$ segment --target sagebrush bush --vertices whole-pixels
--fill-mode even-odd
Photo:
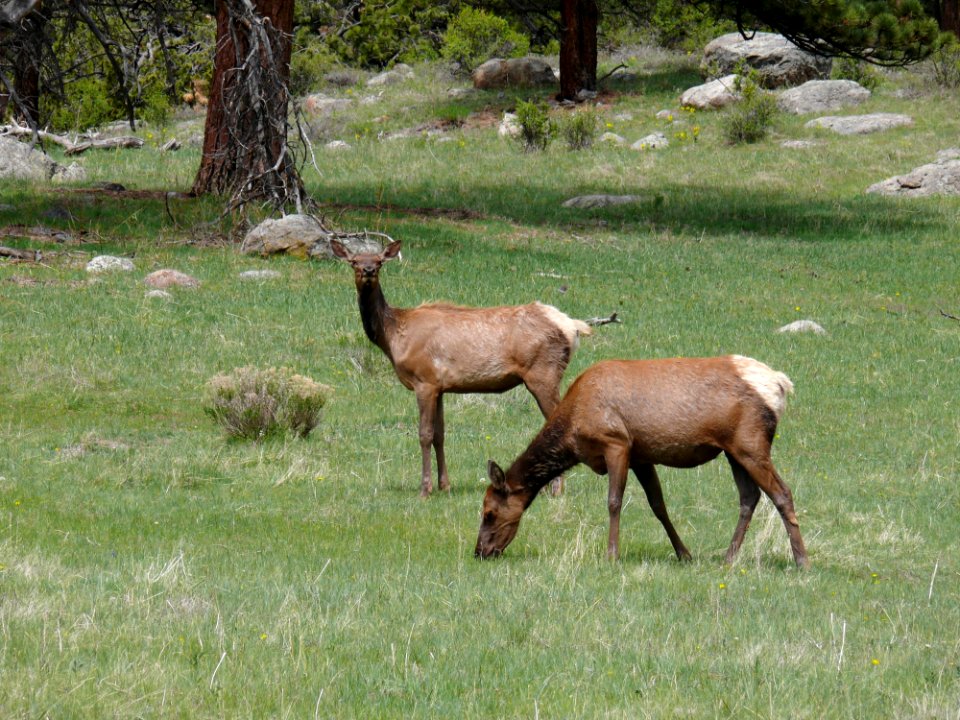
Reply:
[[[455,17],[451,19],[443,36],[442,56],[446,59],[457,63],[462,71],[468,73],[484,62],[494,57],[522,57],[529,52],[529,39],[521,33],[511,28],[506,20],[486,11],[467,6]]]
[[[560,124],[560,133],[570,150],[578,150],[590,147],[595,139],[597,134],[599,123],[599,118],[596,112],[592,110],[582,110],[569,114]]]
[[[723,126],[724,135],[731,144],[754,143],[766,138],[774,125],[780,112],[773,94],[764,90],[759,83],[759,75],[755,69],[744,72],[740,67],[735,84],[735,91],[741,98],[733,105],[724,119]]]
[[[292,432],[304,438],[319,424],[320,412],[332,390],[328,386],[318,383],[287,368],[270,368],[263,370],[252,367],[244,367],[214,377],[207,383],[203,410],[222,425],[231,437],[259,440],[271,435]]]
[[[520,133],[518,137],[525,150],[531,151],[536,150],[544,150],[549,144],[556,132],[556,124],[550,119],[548,108],[545,103],[537,103],[530,101],[519,101],[516,110],[517,122],[520,128]]]

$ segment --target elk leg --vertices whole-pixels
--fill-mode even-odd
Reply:
[[[433,489],[431,461],[431,455],[435,432],[437,401],[437,392],[432,388],[417,388],[416,393],[419,412],[419,441],[421,449],[422,464],[421,487],[420,497],[426,497],[430,495]]]
[[[605,454],[605,460],[609,477],[608,500],[608,507],[610,519],[607,557],[612,560],[617,558],[619,554],[619,528],[623,497],[626,485],[629,466],[628,452],[624,447],[610,446]]]
[[[666,508],[658,475],[654,466],[649,464],[635,464],[632,468],[645,492],[649,504],[655,516],[660,522],[668,536],[679,560],[689,561],[693,558],[679,536],[670,519]]]
[[[777,473],[768,457],[758,460],[748,453],[731,453],[734,458],[744,469],[749,476],[771,500],[779,512],[789,538],[793,555],[797,566],[801,568],[809,567],[809,562],[796,515],[791,491]]]
[[[444,434],[445,432],[444,421],[443,396],[442,393],[437,395],[434,429],[433,446],[435,450],[438,468],[439,484],[440,491],[449,491],[450,485],[445,458],[444,447]]]
[[[739,519],[730,545],[725,557],[726,564],[732,563],[740,548],[760,497],[760,489],[740,463],[735,460],[730,454],[726,453],[739,493],[740,501]]]
[[[551,372],[551,376],[545,379],[538,377],[527,377],[524,381],[525,386],[535,399],[542,414],[546,420],[560,400],[559,393],[559,385],[561,376]],[[551,495],[555,497],[563,494],[563,476],[561,475],[550,480],[549,485]]]

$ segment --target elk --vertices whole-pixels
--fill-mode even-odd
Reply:
[[[735,355],[714,358],[604,361],[590,367],[577,378],[529,446],[505,472],[493,461],[488,462],[490,484],[486,490],[475,553],[480,559],[498,555],[513,541],[521,518],[547,480],[582,462],[598,474],[609,474],[608,506],[609,514],[608,556],[614,560],[619,554],[619,528],[621,507],[629,469],[633,471],[643,488],[652,511],[665,530],[680,561],[691,558],[668,515],[655,465],[688,468],[699,466],[724,453],[732,469],[740,500],[739,519],[724,561],[731,563],[739,550],[762,491],[771,499],[783,520],[797,567],[809,566],[790,490],[773,467],[770,454],[776,428],[793,385],[787,376],[754,359]]]
[[[587,323],[572,319],[554,307],[537,302],[519,306],[472,308],[439,303],[425,304],[410,309],[389,306],[380,287],[379,272],[385,261],[398,257],[402,243],[394,241],[379,253],[351,253],[341,242],[331,240],[332,253],[353,266],[361,318],[366,336],[386,354],[403,386],[415,393],[419,411],[419,438],[422,459],[421,496],[426,497],[432,492],[431,446],[436,454],[439,488],[448,491],[450,486],[444,451],[443,393],[503,392],[523,384],[533,396],[545,418],[559,402],[559,383],[582,334],[592,332]],[[553,493],[560,492],[559,478],[555,478]]]

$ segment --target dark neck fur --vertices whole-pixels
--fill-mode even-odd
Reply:
[[[392,329],[395,321],[393,310],[387,303],[378,283],[364,285],[358,289],[358,303],[365,332],[368,338],[384,352],[392,361],[388,338],[388,329]]]
[[[531,493],[530,501],[551,480],[577,464],[578,460],[572,449],[567,446],[563,423],[554,417],[543,428],[534,439],[523,454],[515,460],[507,474],[508,479],[514,479],[517,484]]]

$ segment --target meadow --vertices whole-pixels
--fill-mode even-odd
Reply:
[[[44,250],[43,263],[0,263],[0,716],[7,718],[960,718],[960,202],[955,198],[899,200],[863,194],[868,185],[928,162],[960,137],[959,96],[930,86],[920,70],[890,74],[860,112],[908,112],[915,126],[851,139],[803,128],[804,118],[782,118],[771,138],[752,146],[730,146],[722,139],[720,114],[698,113],[668,127],[671,147],[646,153],[611,146],[526,153],[488,127],[454,129],[446,142],[427,136],[378,142],[379,132],[508,109],[516,97],[491,93],[450,100],[438,75],[418,67],[418,79],[313,127],[317,163],[304,176],[329,225],[347,231],[370,229],[403,241],[403,259],[386,264],[380,276],[388,302],[401,307],[436,299],[471,305],[516,304],[538,299],[579,318],[620,315],[582,341],[563,384],[600,359],[745,354],[786,372],[795,384],[774,447],[773,460],[793,492],[812,568],[795,569],[780,518],[764,497],[736,562],[722,563],[737,517],[737,491],[723,459],[695,470],[661,470],[667,506],[695,561],[679,564],[635,481],[626,490],[619,561],[606,561],[606,480],[581,466],[568,474],[564,496],[536,500],[502,559],[480,562],[473,557],[488,458],[507,466],[543,422],[527,392],[447,397],[447,448],[453,490],[420,500],[416,402],[362,332],[351,271],[343,262],[247,257],[219,238],[218,204],[210,200],[163,199],[157,191],[188,189],[199,161],[195,147],[164,154],[155,147],[175,129],[153,129],[146,148],[83,156],[89,182],[65,189],[0,182],[0,244]],[[306,440],[229,441],[201,409],[204,383],[218,373],[245,365],[287,367],[335,388],[320,425]],[[665,126],[653,117],[698,78],[684,59],[659,58],[600,98],[603,126],[633,139]],[[199,289],[174,289],[172,301],[145,298],[144,275],[171,266],[199,278]],[[595,192],[641,195],[639,204],[592,210],[562,208],[565,198]],[[88,277],[84,263],[102,252],[133,257],[136,271]],[[818,321],[826,335],[776,333],[797,318]],[[98,181],[121,182],[133,192],[120,196],[89,189]],[[241,270],[280,270],[279,280],[241,281]],[[62,231],[60,243],[29,231],[38,224]],[[785,149],[784,139],[814,139],[813,149]],[[324,149],[332,138],[351,142],[347,152]]]

